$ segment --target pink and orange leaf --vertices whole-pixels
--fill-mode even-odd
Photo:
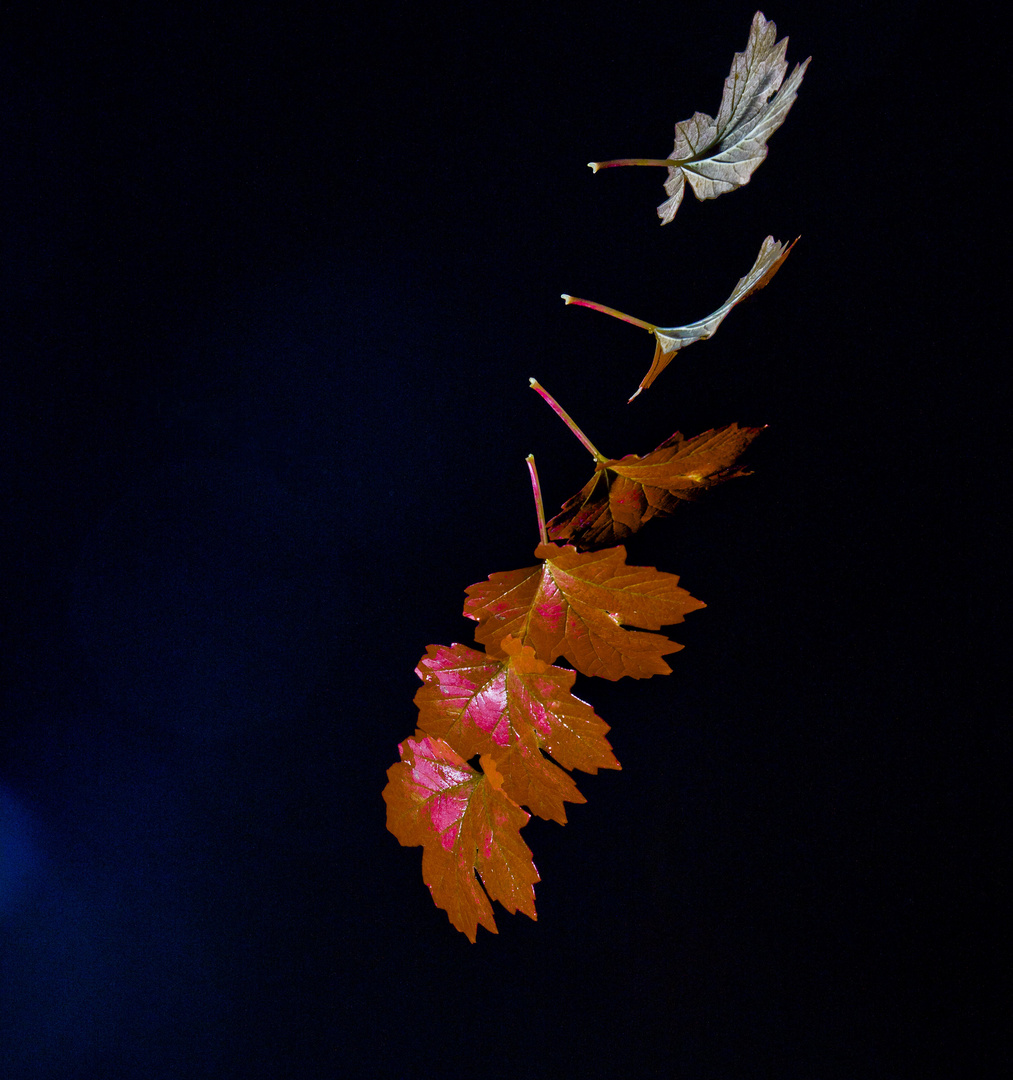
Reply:
[[[430,645],[416,670],[423,683],[414,700],[419,709],[419,728],[428,734],[446,739],[463,757],[491,754],[503,779],[503,791],[516,802],[541,817],[566,823],[564,802],[585,802],[569,774],[544,755],[548,753],[564,768],[596,773],[599,768],[621,768],[605,736],[609,728],[590,706],[570,693],[576,676],[572,670],[551,665],[536,657],[533,648],[508,635],[501,643],[505,656],[500,659],[459,644],[449,646]]]
[[[623,546],[581,553],[575,547],[541,544],[534,550],[540,564],[515,571],[497,573],[467,589],[464,614],[478,622],[476,641],[487,646],[493,656],[504,656],[503,641],[509,635],[532,647],[537,658],[551,664],[561,655],[583,674],[617,680],[625,676],[643,678],[671,672],[662,657],[683,647],[662,635],[627,629],[629,625],[651,630],[683,621],[685,614],[706,606],[678,585],[678,576],[648,567],[627,566]]]
[[[383,793],[387,806],[387,827],[403,846],[423,846],[423,878],[437,906],[446,911],[452,924],[474,943],[479,924],[498,934],[490,899],[500,902],[510,913],[521,911],[536,920],[534,885],[539,879],[530,851],[518,832],[531,817],[505,794],[495,759],[488,755],[480,757],[481,772],[476,770],[444,740],[419,733],[398,745],[402,760],[388,769],[388,783]]]

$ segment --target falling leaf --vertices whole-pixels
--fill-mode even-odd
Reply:
[[[566,824],[566,803],[585,802],[569,771],[620,767],[606,738],[609,728],[588,704],[572,695],[577,673],[614,680],[670,673],[665,657],[683,647],[655,631],[706,605],[679,586],[678,576],[649,567],[628,566],[620,540],[703,489],[745,473],[735,460],[761,430],[730,425],[686,440],[678,431],[649,454],[610,459],[601,454],[551,395],[532,378],[531,383],[595,459],[594,476],[547,525],[533,454],[527,456],[540,538],[534,566],[496,574],[467,588],[463,613],[477,624],[475,636],[486,652],[460,644],[428,646],[415,671],[424,684],[417,690],[418,731],[399,746],[401,760],[390,768],[384,793],[388,828],[403,846],[423,846],[423,876],[435,902],[473,943],[480,924],[496,934],[493,902],[536,919],[534,889],[539,876],[520,831],[534,814]],[[785,83],[787,39],[776,42],[776,28],[757,11],[746,51],[735,56],[716,120],[700,113],[677,126],[675,151],[663,161],[616,161],[593,165],[649,164],[668,168],[668,201],[658,210],[664,224],[674,217],[688,180],[700,200],[745,184],[767,153],[767,140],[785,119],[809,62],[796,67]],[[684,326],[660,327],[592,302],[563,295],[566,302],[594,308],[648,330],[657,339],[653,364],[633,397],[652,383],[680,348],[713,335],[732,307],[770,281],[792,248],[767,237],[751,270],[737,284],[728,300],[706,319]],[[554,664],[562,656],[576,671]]]
[[[582,550],[617,544],[653,517],[671,514],[679,503],[692,498],[701,491],[731,478],[748,475],[748,471],[732,463],[762,429],[733,425],[709,431],[688,440],[677,431],[651,453],[641,456],[631,455],[598,463],[592,477],[582,490],[565,502],[561,512],[547,523],[549,537],[556,542],[569,541]]]
[[[423,846],[423,877],[437,906],[447,911],[451,923],[474,943],[478,924],[497,934],[490,899],[500,902],[511,914],[519,910],[536,919],[534,885],[539,879],[530,850],[518,834],[530,816],[504,793],[496,760],[490,756],[479,760],[486,772],[475,771],[446,741],[419,733],[398,746],[402,760],[388,769],[388,783],[383,793],[387,806],[387,827],[403,846]]]
[[[622,165],[666,166],[670,172],[664,186],[669,198],[657,208],[663,225],[672,221],[682,201],[687,180],[699,200],[711,199],[748,183],[753,173],[768,154],[767,139],[782,125],[793,103],[811,57],[796,67],[784,83],[787,64],[785,57],[788,39],[776,40],[776,25],[756,11],[745,52],[735,54],[729,75],[726,79],[717,118],[697,111],[690,119],[676,124],[674,149],[667,159],[626,159],[590,164],[592,170]]]
[[[505,794],[539,816],[566,824],[564,802],[585,802],[569,774],[544,756],[543,749],[565,768],[594,773],[600,768],[620,769],[605,735],[609,728],[590,706],[570,693],[576,677],[572,670],[551,665],[536,657],[533,649],[508,635],[500,642],[506,657],[498,659],[460,644],[450,646],[430,645],[416,670],[423,683],[414,700],[419,709],[419,728],[427,734],[444,738],[466,759],[479,754],[494,756]]]
[[[488,646],[494,655],[504,654],[504,639],[509,635],[532,647],[540,660],[551,663],[562,655],[582,674],[616,680],[625,676],[643,678],[671,672],[662,657],[683,647],[661,635],[625,629],[626,624],[653,630],[682,621],[686,613],[706,606],[677,585],[679,577],[650,567],[627,567],[623,546],[592,552],[578,552],[575,547],[541,543],[534,551],[540,565],[491,575],[488,580],[468,587],[464,615],[479,622],[475,640]]]
[[[649,330],[656,338],[656,349],[650,369],[638,388],[629,400],[636,398],[640,392],[650,386],[679,350],[697,341],[711,337],[732,308],[747,297],[768,284],[787,257],[797,240],[787,245],[768,236],[763,242],[758,255],[750,271],[739,280],[728,299],[715,311],[704,319],[684,326],[660,327],[599,304],[562,294],[564,302],[594,309]]]
[[[687,179],[699,200],[711,199],[746,184],[768,153],[767,140],[782,124],[796,98],[798,89],[811,58],[796,66],[785,84],[787,38],[776,42],[776,25],[757,12],[752,23],[746,50],[735,55],[730,73],[725,82],[717,119],[697,111],[691,119],[677,124],[674,149],[669,157],[679,163],[671,168],[664,188],[669,197],[657,210],[663,224],[671,221],[680,206]]]

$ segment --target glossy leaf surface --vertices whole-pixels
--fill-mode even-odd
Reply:
[[[749,474],[746,469],[734,464],[735,460],[762,429],[730,425],[718,430],[711,430],[687,440],[677,431],[652,452],[643,456],[631,455],[598,464],[592,477],[579,492],[564,503],[561,511],[547,523],[549,538],[557,542],[568,541],[583,550],[613,545],[622,541],[652,518],[671,514],[679,503],[693,498],[701,491],[728,479]]]
[[[501,642],[505,658],[498,659],[460,644],[450,646],[430,645],[416,670],[423,683],[414,700],[419,709],[419,728],[428,734],[446,739],[466,759],[478,754],[492,755],[503,778],[503,792],[538,816],[566,823],[564,802],[585,802],[570,775],[544,756],[543,750],[566,768],[595,773],[600,768],[620,768],[605,735],[609,728],[590,706],[570,693],[576,677],[572,670],[551,665],[535,657],[534,650],[509,635]]]
[[[550,664],[562,655],[582,674],[616,680],[625,676],[641,678],[671,672],[662,657],[683,647],[661,635],[624,628],[629,625],[651,630],[682,621],[687,612],[706,606],[678,585],[678,576],[647,567],[627,567],[623,546],[591,552],[578,552],[575,547],[543,544],[536,547],[535,556],[543,561],[536,566],[491,575],[488,581],[469,586],[463,614],[479,623],[475,638],[495,655],[504,655],[503,640],[509,635],[532,647],[538,658]]]
[[[403,846],[423,846],[422,874],[437,906],[447,911],[451,923],[474,943],[478,924],[497,934],[490,899],[498,901],[511,913],[519,910],[536,919],[534,885],[539,879],[530,850],[518,833],[530,816],[505,794],[495,759],[488,755],[479,760],[483,771],[477,771],[445,741],[418,733],[398,746],[402,760],[387,770],[388,783],[383,793],[387,806],[387,827]]]

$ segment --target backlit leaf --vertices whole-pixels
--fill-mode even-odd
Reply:
[[[653,517],[670,515],[679,503],[693,498],[701,491],[728,479],[749,474],[746,470],[732,463],[762,429],[731,425],[716,431],[711,430],[688,440],[677,432],[650,453],[642,456],[632,455],[599,463],[590,479],[583,489],[564,503],[561,511],[547,523],[549,537],[556,542],[569,541],[582,550],[613,545],[625,539]]]
[[[437,906],[447,911],[451,923],[474,943],[478,924],[497,934],[490,899],[498,901],[511,913],[519,910],[536,919],[534,885],[539,879],[530,851],[518,833],[530,816],[503,792],[497,764],[492,755],[480,759],[484,772],[473,769],[446,741],[419,733],[398,746],[402,760],[388,769],[388,783],[383,793],[387,806],[387,827],[403,846],[423,846],[423,877]]]
[[[683,621],[685,613],[705,606],[678,585],[678,576],[647,567],[626,566],[623,546],[581,553],[575,547],[540,544],[534,555],[544,561],[533,567],[490,575],[488,581],[469,586],[463,614],[479,623],[475,638],[495,655],[504,655],[503,640],[509,635],[532,647],[539,659],[551,663],[562,655],[582,674],[616,680],[625,676],[640,678],[671,672],[662,657],[683,647],[661,635],[626,629],[627,624],[651,630]]]

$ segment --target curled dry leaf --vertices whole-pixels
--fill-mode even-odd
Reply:
[[[505,658],[498,659],[460,644],[450,646],[430,645],[416,670],[423,683],[414,700],[419,709],[419,728],[427,734],[447,739],[465,759],[484,754],[494,757],[505,794],[538,816],[566,824],[564,802],[585,802],[569,774],[544,756],[543,750],[566,768],[596,773],[599,768],[620,768],[605,735],[609,728],[590,706],[570,693],[576,677],[572,670],[551,665],[536,657],[533,649],[508,635],[501,643]]]
[[[797,241],[787,244],[779,242],[767,236],[750,271],[739,280],[728,299],[716,310],[704,319],[683,326],[661,327],[633,317],[603,305],[562,294],[565,303],[592,308],[648,330],[656,339],[655,353],[649,371],[629,400],[631,401],[650,385],[671,361],[679,350],[698,341],[711,337],[733,307],[750,295],[766,286],[776,273]]]
[[[591,552],[578,552],[575,547],[541,543],[534,551],[541,564],[519,570],[498,573],[468,588],[464,614],[479,623],[475,636],[495,656],[505,655],[504,639],[509,635],[532,647],[537,657],[549,664],[562,655],[582,674],[616,680],[625,676],[643,678],[671,672],[662,657],[683,647],[662,635],[625,629],[626,624],[654,631],[664,625],[682,622],[686,613],[706,606],[678,585],[678,576],[648,567],[627,567],[623,546]]]
[[[652,518],[671,514],[679,503],[693,498],[701,491],[731,478],[748,475],[747,470],[733,463],[762,429],[738,426],[734,423],[718,430],[711,430],[687,440],[677,431],[652,452],[643,456],[631,455],[598,463],[591,479],[579,492],[564,503],[561,512],[547,523],[548,537],[557,542],[568,541],[581,549],[598,548],[620,542]]]
[[[664,186],[669,198],[657,208],[663,225],[672,221],[682,201],[687,181],[699,200],[711,199],[746,184],[768,153],[767,139],[781,126],[797,96],[798,89],[811,58],[796,66],[785,83],[787,64],[785,57],[788,39],[776,40],[776,25],[756,11],[745,51],[734,55],[730,75],[726,78],[717,118],[697,111],[690,119],[676,124],[674,149],[667,159],[626,159],[590,164],[592,170],[622,165],[668,166],[669,174]]]
[[[398,746],[402,760],[387,770],[388,782],[383,793],[387,806],[387,827],[403,846],[423,846],[423,877],[437,906],[447,911],[451,923],[474,943],[478,924],[497,934],[490,899],[497,901],[512,913],[520,911],[536,919],[534,885],[539,879],[530,851],[518,832],[531,818],[504,793],[495,758],[487,755],[480,759],[483,772],[475,770],[446,741],[419,733]]]

